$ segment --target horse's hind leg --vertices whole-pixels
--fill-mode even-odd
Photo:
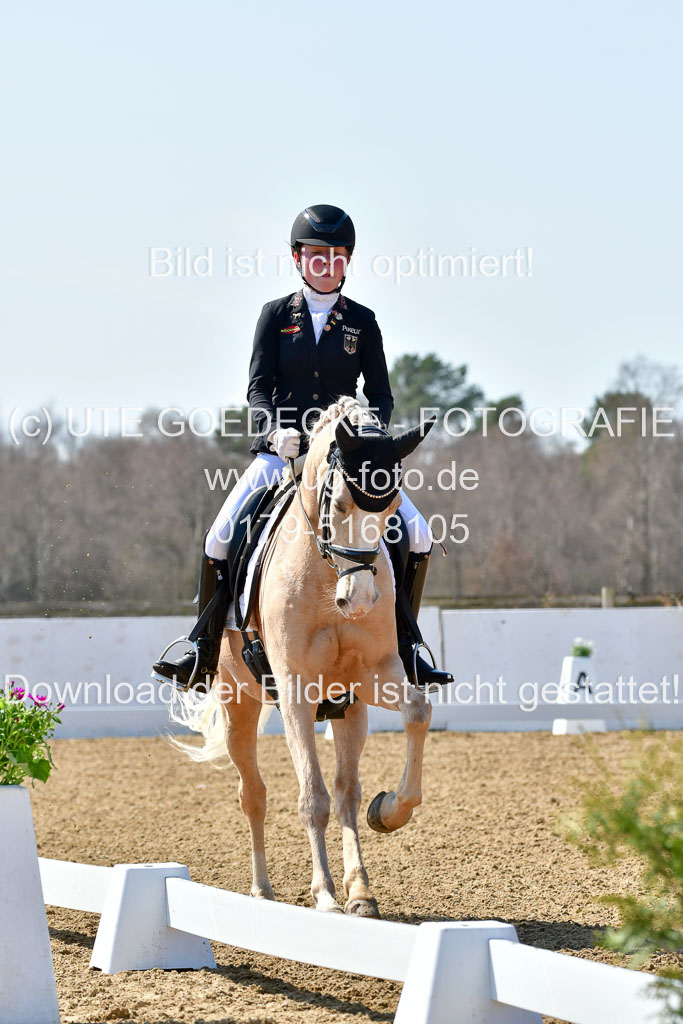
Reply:
[[[367,734],[367,705],[361,701],[356,701],[347,710],[344,719],[332,720],[336,758],[336,772],[334,782],[335,811],[342,831],[344,870],[344,889],[347,899],[344,909],[346,913],[366,917],[380,917],[376,901],[370,893],[368,875],[362,859],[358,829],[358,814],[362,796],[359,775],[359,762]]]
[[[252,879],[251,895],[258,898],[275,899],[268,876],[266,862],[264,825],[266,810],[266,787],[260,774],[257,761],[257,737],[259,716],[262,704],[242,692],[239,700],[232,701],[224,705],[228,720],[227,741],[229,754],[240,776],[239,797],[242,810],[248,821],[251,834],[252,856]]]

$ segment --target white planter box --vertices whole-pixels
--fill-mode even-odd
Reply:
[[[0,786],[0,861],[2,868],[0,875],[0,1024],[59,1024],[60,1018],[47,922],[40,877],[29,791],[24,786]]]

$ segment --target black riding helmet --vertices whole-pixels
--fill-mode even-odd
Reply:
[[[299,214],[295,220],[291,232],[291,245],[293,250],[302,244],[334,246],[347,246],[351,252],[355,245],[355,230],[352,220],[346,212],[339,208],[331,205],[320,204],[308,207]]]
[[[335,247],[346,246],[351,257],[355,244],[355,228],[349,215],[340,208],[325,204],[319,204],[305,208],[297,217],[292,226],[290,237],[290,243],[293,251],[300,252],[300,246],[304,244]],[[305,283],[315,291],[320,291],[304,278]],[[344,280],[343,278],[337,290],[341,290]]]

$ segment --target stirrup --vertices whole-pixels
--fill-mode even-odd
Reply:
[[[195,656],[195,661],[193,669],[187,684],[180,684],[172,678],[166,677],[155,671],[151,672],[151,677],[163,683],[172,683],[180,692],[185,692],[192,688],[193,683],[199,667],[200,658],[198,646],[198,641],[191,640],[186,636],[182,636],[173,640],[163,651],[157,661],[159,662],[163,661],[166,655],[171,648],[177,644],[183,643],[191,647]]]
[[[428,683],[423,686],[418,682],[417,660],[420,649],[423,648],[427,651],[431,659],[433,668],[437,671],[436,659],[430,647],[424,640],[414,642],[413,648],[413,676],[416,681],[414,685],[423,692],[430,693],[440,692],[441,688],[441,684],[437,683]]]
[[[437,668],[436,660],[430,646],[423,640],[411,640],[406,641],[412,647],[412,675],[415,682],[411,684],[424,693],[440,693],[443,686],[448,685],[454,681],[452,674]],[[418,660],[422,647],[427,651],[432,662],[431,668],[436,675],[444,678],[438,680],[434,680],[424,683],[419,680],[418,667]],[[429,669],[429,664],[422,658],[425,669]],[[406,678],[408,678],[408,672],[406,668]]]

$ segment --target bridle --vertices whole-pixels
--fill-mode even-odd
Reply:
[[[330,519],[334,472],[338,470],[346,481],[367,496],[382,502],[377,511],[382,511],[388,505],[399,490],[398,485],[380,494],[374,494],[362,490],[342,465],[340,449],[335,438],[331,443],[327,455],[328,467],[318,497],[318,516],[321,523],[321,532],[319,536],[313,527],[305,510],[294,468],[294,458],[287,459],[302,512],[322,558],[334,569],[339,580],[347,575],[361,571],[370,571],[374,576],[378,571],[374,564],[380,552],[380,546],[368,549],[343,546],[332,543]],[[388,432],[378,427],[374,427],[370,430],[364,429],[362,433],[390,437]],[[335,556],[354,562],[352,566],[343,570],[335,563]]]

